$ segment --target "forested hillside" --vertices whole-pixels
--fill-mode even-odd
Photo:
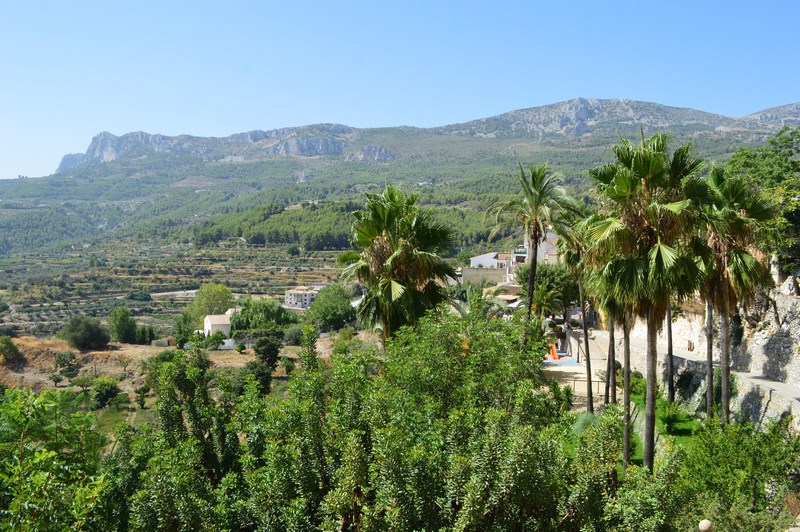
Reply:
[[[693,141],[700,156],[710,160],[724,160],[738,148],[763,144],[779,127],[796,119],[796,107],[788,107],[740,119],[628,100],[579,99],[544,107],[522,110],[463,124],[426,129],[408,127],[363,129],[331,124],[244,133],[222,138],[178,137],[133,133],[117,137],[106,132],[95,137],[86,153],[67,156],[55,176],[0,181],[0,255],[37,251],[52,246],[89,243],[110,239],[170,243],[200,237],[203,242],[214,241],[219,221],[191,228],[219,215],[238,213],[251,220],[264,205],[277,204],[287,208],[304,203],[346,202],[329,208],[340,211],[350,201],[359,201],[363,192],[391,183],[419,191],[424,204],[447,205],[466,211],[481,211],[500,194],[513,192],[517,162],[548,161],[564,178],[564,184],[578,197],[589,189],[585,170],[607,160],[608,147],[622,137],[633,138],[658,130],[670,131],[676,142]],[[300,242],[302,238],[275,228],[280,218],[265,224],[243,220],[241,236],[269,243]],[[310,227],[309,245],[312,249],[341,246],[341,235],[328,235],[318,227],[323,218],[304,208],[309,218],[292,214],[288,220]],[[474,240],[475,228],[470,226],[459,239],[466,242]]]

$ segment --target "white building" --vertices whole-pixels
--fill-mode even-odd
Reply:
[[[230,336],[231,329],[230,316],[223,314],[221,315],[207,315],[204,320],[204,327],[203,331],[206,336],[209,336],[217,332],[223,333],[226,338]]]
[[[285,293],[284,306],[293,309],[307,309],[319,293],[318,291],[304,286],[299,286],[294,289],[288,290]]]

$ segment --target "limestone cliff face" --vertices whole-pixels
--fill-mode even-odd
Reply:
[[[157,134],[138,132],[117,136],[107,132],[103,132],[94,137],[85,154],[67,154],[62,160],[55,173],[62,173],[82,166],[105,163],[117,160],[147,157],[154,154],[182,154],[198,156],[206,160],[221,160],[227,157],[236,157],[252,160],[274,157],[312,157],[341,155],[350,145],[354,130],[347,126],[326,124],[299,128],[286,128],[268,131],[252,131],[221,138],[198,137],[183,135],[173,137]]]
[[[395,159],[395,156],[384,147],[372,144],[365,145],[357,151],[347,155],[347,160],[356,161],[390,162]]]

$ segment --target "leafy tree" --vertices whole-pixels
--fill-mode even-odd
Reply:
[[[127,370],[130,365],[133,361],[131,357],[124,355],[118,356],[115,362],[123,371],[123,373],[127,374]]]
[[[131,519],[133,528],[140,530],[201,530],[206,531],[217,530],[214,519],[211,487],[203,475],[202,450],[201,445],[195,441],[183,441],[169,446],[161,444],[157,453],[149,460],[141,475],[141,488],[131,497]]]
[[[63,376],[57,373],[49,375],[49,378],[54,384],[55,387],[58,387],[58,385],[62,380],[63,382]]]
[[[61,369],[70,367],[75,364],[75,353],[70,350],[63,350],[55,352],[54,361],[54,365],[56,369]]]
[[[267,336],[256,339],[253,348],[256,358],[272,366],[276,365],[282,345],[280,339],[276,336]]]
[[[127,307],[117,307],[112,310],[109,315],[109,330],[111,335],[111,339],[118,342],[127,343],[135,343],[136,339],[136,323],[130,311]]]
[[[302,325],[290,325],[284,332],[284,340],[287,345],[298,346],[300,345],[302,337]]]
[[[730,174],[743,177],[755,188],[763,191],[765,198],[777,208],[775,214],[767,224],[770,229],[763,236],[763,242],[769,251],[777,254],[785,272],[795,274],[800,264],[800,163],[797,158],[800,153],[800,127],[793,129],[785,128],[774,135],[766,146],[738,149],[727,163],[726,167]]]
[[[22,354],[19,349],[9,336],[0,336],[0,357],[4,365],[11,365],[20,362],[24,359]]]
[[[339,284],[324,286],[304,314],[304,321],[314,324],[319,330],[338,330],[355,319],[355,308],[352,306],[349,291]]]
[[[100,409],[108,404],[121,392],[115,379],[108,377],[100,377],[95,379],[92,385],[91,405],[93,409]]]
[[[191,314],[187,309],[176,316],[174,324],[174,330],[175,342],[178,347],[182,347],[188,342],[190,337],[194,334],[195,329],[194,324],[194,320]]]
[[[532,301],[537,272],[537,257],[539,244],[546,238],[549,226],[557,223],[557,214],[568,206],[565,192],[558,186],[558,179],[546,163],[539,166],[530,165],[527,175],[520,162],[520,174],[518,178],[520,186],[520,197],[510,200],[495,203],[486,211],[486,215],[494,218],[495,226],[490,235],[490,240],[502,230],[509,227],[522,226],[527,248],[526,262],[531,265],[527,291],[527,316],[530,321]]]
[[[135,339],[135,343],[139,345],[149,345],[152,341],[156,339],[156,335],[152,326],[143,326],[136,327]]]
[[[591,229],[591,239],[607,252],[602,260],[608,273],[604,277],[612,282],[607,288],[617,300],[631,302],[636,313],[647,322],[647,383],[644,446],[644,465],[652,471],[654,456],[656,400],[657,332],[663,323],[671,296],[685,297],[693,293],[703,278],[694,257],[698,255],[692,216],[696,215],[685,189],[699,181],[695,176],[703,162],[691,154],[691,145],[680,146],[671,156],[667,150],[667,135],[657,134],[635,145],[626,139],[612,148],[616,161],[593,169],[590,174],[596,181],[609,210]]]
[[[78,315],[72,317],[68,323],[62,329],[58,336],[64,339],[73,347],[77,349],[105,349],[110,339],[109,331],[96,319]]]
[[[140,365],[140,373],[144,376],[145,384],[152,389],[158,387],[158,380],[162,365],[167,362],[170,362],[183,355],[183,351],[179,349],[166,349],[156,355],[152,356],[145,360]]]
[[[564,316],[567,317],[567,307],[572,304],[578,301],[578,287],[574,276],[569,273],[562,264],[554,264],[544,263],[537,266],[537,285],[544,285],[546,291],[552,291],[555,297],[562,302],[563,308],[555,309],[563,312]],[[515,277],[516,281],[522,288],[522,296],[527,297],[527,288],[531,269],[531,265],[526,263],[518,267],[515,271]]]
[[[86,393],[92,386],[94,384],[95,378],[90,375],[86,374],[79,377],[72,379],[71,384],[80,388],[83,393]]]
[[[4,458],[0,463],[0,512],[3,516],[3,527],[12,530],[58,530],[101,529],[102,514],[99,500],[109,481],[99,471],[105,438],[93,430],[94,416],[82,410],[79,397],[75,393],[46,390],[38,394],[24,389],[7,390],[0,405],[0,453]]]
[[[194,299],[187,309],[192,317],[194,323],[200,323],[206,315],[224,314],[225,311],[234,306],[235,299],[233,294],[229,288],[221,284],[215,283],[208,283],[201,286],[198,290]]]
[[[142,385],[134,390],[136,394],[137,398],[136,400],[138,405],[139,405],[140,409],[144,409],[145,405],[146,395],[150,392],[151,388],[146,385]]]
[[[9,310],[10,307],[9,306],[3,299],[0,299],[0,315],[5,312]]]
[[[278,359],[282,344],[278,336],[274,335],[270,335],[264,337],[258,338],[253,345],[253,349],[256,356],[256,360],[248,363],[245,367],[246,372],[253,375],[260,387],[262,393],[269,393],[271,385],[272,375],[277,366]]]
[[[346,256],[347,265],[341,274],[344,280],[357,279],[367,290],[357,310],[358,319],[368,327],[379,326],[385,343],[403,325],[416,323],[423,314],[447,298],[446,286],[448,277],[455,278],[454,269],[440,258],[439,254],[447,251],[450,245],[450,231],[446,226],[432,222],[429,214],[416,206],[417,195],[404,193],[388,184],[382,194],[368,193],[364,210],[356,212],[352,230],[352,242],[360,253]]]
[[[252,330],[269,329],[276,325],[284,325],[297,322],[297,316],[292,312],[282,307],[278,301],[270,298],[256,299],[252,299],[248,297],[243,299],[240,303],[239,308],[234,314],[232,318],[232,323],[237,331],[244,330]]]

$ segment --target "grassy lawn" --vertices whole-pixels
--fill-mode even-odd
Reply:
[[[101,433],[109,436],[113,434],[116,426],[122,423],[129,423],[133,426],[140,426],[146,423],[155,423],[157,420],[157,415],[153,407],[155,406],[155,398],[148,397],[145,404],[146,408],[143,410],[132,404],[129,406],[118,408],[112,405],[104,408],[96,412],[97,421],[96,430]]]
[[[676,445],[687,449],[691,444],[693,438],[692,433],[701,426],[700,418],[683,409],[681,419],[674,425],[671,432],[668,432],[662,418],[664,412],[662,403],[657,405],[656,422],[658,433],[663,436],[669,436],[675,439]],[[645,387],[643,379],[639,387],[642,393],[631,393],[631,400],[636,406],[640,413],[644,416],[645,408]],[[632,381],[631,386],[632,389],[637,388]]]

